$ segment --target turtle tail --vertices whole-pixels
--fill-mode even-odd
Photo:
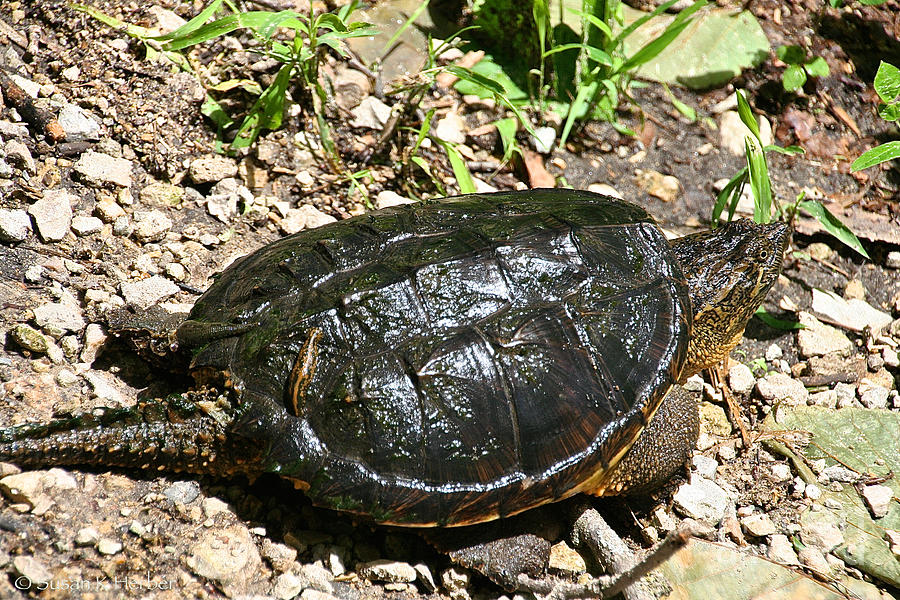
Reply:
[[[0,460],[25,468],[71,465],[118,467],[158,471],[183,472],[224,476],[243,474],[251,476],[258,474],[259,455],[254,452],[254,443],[235,439],[227,425],[197,405],[180,396],[173,396],[163,400],[140,402],[135,407],[108,409],[61,418],[42,423],[24,424],[0,429]]]

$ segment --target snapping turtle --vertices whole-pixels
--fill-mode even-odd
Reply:
[[[0,459],[23,466],[90,464],[229,475],[274,472],[294,482],[317,505],[366,516],[380,523],[408,526],[457,526],[504,517],[579,493],[616,494],[649,488],[668,478],[688,457],[698,430],[697,404],[676,384],[727,356],[779,273],[789,231],[783,224],[757,225],[745,220],[669,242],[643,208],[614,198],[566,189],[470,195],[378,211],[281,239],[230,265],[195,305],[175,335],[180,346],[191,348],[191,369],[198,381],[218,383],[218,402],[191,403],[182,398],[140,403],[134,408],[0,429]]]

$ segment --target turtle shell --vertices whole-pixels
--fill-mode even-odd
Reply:
[[[212,333],[198,341],[193,366],[224,370],[240,396],[240,412],[232,433],[265,445],[266,462],[259,468],[293,479],[316,504],[370,516],[378,521],[406,525],[462,525],[511,514],[582,491],[599,492],[607,475],[638,436],[681,371],[690,331],[690,306],[686,285],[667,241],[650,216],[638,206],[606,196],[569,190],[535,190],[465,196],[377,211],[284,238],[230,265],[195,305],[188,321]]]

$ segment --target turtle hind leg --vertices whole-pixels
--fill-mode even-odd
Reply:
[[[0,460],[25,468],[74,465],[133,468],[227,476],[242,473],[250,475],[255,454],[252,447],[244,441],[234,440],[224,424],[193,403],[178,396],[160,401],[142,402],[131,408],[106,409],[96,413],[87,413],[40,423],[25,424],[0,429]]]
[[[675,385],[671,389],[648,425],[616,467],[603,491],[604,495],[636,494],[648,492],[660,486],[679,470],[690,458],[699,434],[699,411],[697,401],[680,386]]]

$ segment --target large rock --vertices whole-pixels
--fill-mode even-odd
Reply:
[[[834,352],[847,357],[853,349],[853,345],[850,339],[838,329],[825,324],[809,313],[801,311],[799,315],[799,321],[805,327],[797,332],[797,340],[801,355],[806,358],[814,356],[820,356]]]
[[[79,174],[87,184],[99,187],[111,184],[123,187],[129,187],[132,182],[131,170],[133,165],[129,160],[90,150],[82,155],[73,167],[74,171]]]
[[[242,525],[236,525],[226,528],[207,532],[191,549],[186,561],[189,568],[199,576],[212,580],[222,587],[228,596],[246,591],[247,585],[259,572],[261,565],[261,558],[247,528]]]
[[[57,242],[62,240],[69,231],[73,215],[72,204],[77,203],[79,198],[66,190],[60,189],[46,191],[41,199],[29,207],[28,212],[34,220],[39,236],[46,242]]]

